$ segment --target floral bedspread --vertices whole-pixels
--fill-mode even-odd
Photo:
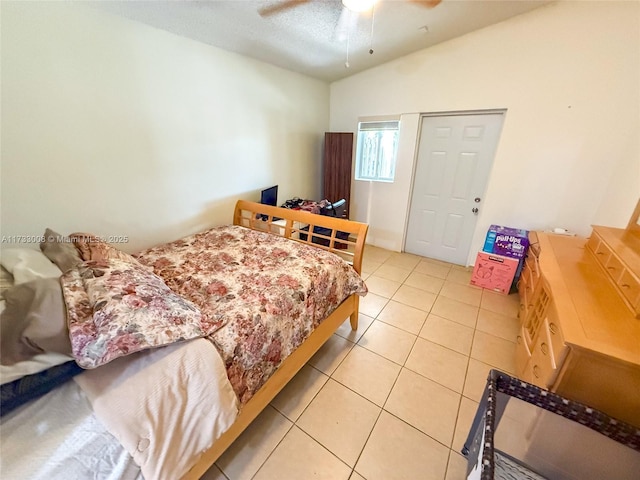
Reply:
[[[66,308],[72,354],[82,368],[91,369],[105,364],[119,357],[147,349],[205,336],[213,332],[221,326],[220,322],[212,321],[200,312],[194,304],[171,291],[159,277],[134,260],[112,258],[96,261],[87,261],[67,271],[60,279]]]
[[[174,292],[190,300],[209,318],[225,325],[209,337],[218,349],[225,363],[229,380],[241,403],[246,403],[278,367],[343,300],[353,293],[363,295],[367,292],[365,284],[353,268],[335,254],[273,235],[237,226],[222,226],[147,250],[135,255],[141,263],[150,266]]]

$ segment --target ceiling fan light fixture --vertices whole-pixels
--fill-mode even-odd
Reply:
[[[342,4],[348,9],[355,12],[363,12],[371,9],[378,0],[342,0]]]

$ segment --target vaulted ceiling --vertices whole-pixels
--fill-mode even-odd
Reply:
[[[91,3],[97,8],[183,36],[329,82],[337,80],[405,55],[504,20],[547,4],[550,0],[444,0],[430,9],[429,1],[409,0],[379,0],[371,11],[356,13],[345,8],[340,0],[269,0],[265,1],[243,0],[165,1],[153,0],[149,1],[104,1]]]

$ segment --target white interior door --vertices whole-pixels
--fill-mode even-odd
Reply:
[[[405,251],[427,257],[462,265],[466,264],[478,214],[482,206],[482,201],[498,142],[504,118],[503,112],[464,114],[423,117],[405,242]]]

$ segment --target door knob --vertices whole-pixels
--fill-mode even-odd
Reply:
[[[479,209],[474,207],[473,209],[472,207],[472,212],[477,215],[479,210]]]
[[[474,201],[477,203],[479,203],[481,200],[481,198],[479,197],[475,197]]]

